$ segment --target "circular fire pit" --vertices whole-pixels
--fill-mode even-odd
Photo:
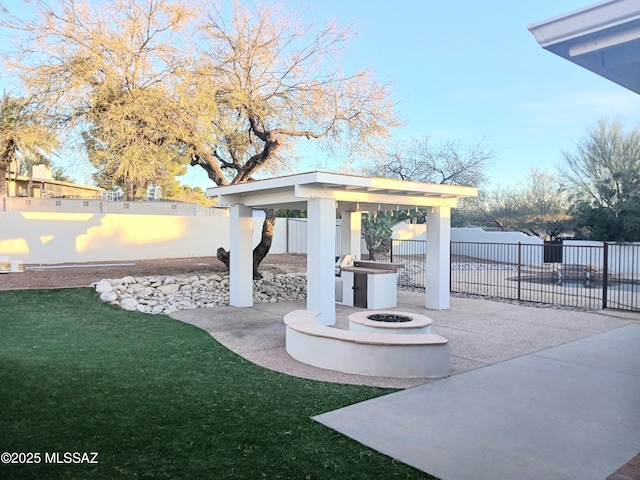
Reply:
[[[375,314],[367,315],[366,319],[372,320],[378,322],[409,322],[413,320],[412,317],[406,315],[392,314],[385,314],[377,313]]]
[[[349,330],[354,331],[374,333],[386,333],[409,334],[421,333],[426,334],[431,333],[431,328],[432,320],[426,316],[410,312],[380,311],[373,312],[369,311],[352,313],[348,316],[349,324]]]

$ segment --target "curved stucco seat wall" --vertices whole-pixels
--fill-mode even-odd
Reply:
[[[285,315],[284,320],[286,327],[286,349],[289,355],[301,362],[321,368],[353,374],[405,378],[440,377],[450,375],[450,349],[448,340],[436,334],[414,334],[398,335],[382,333],[355,332],[322,325],[316,322],[315,318],[320,312],[304,310],[296,310]]]

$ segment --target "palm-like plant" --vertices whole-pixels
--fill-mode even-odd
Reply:
[[[51,129],[47,128],[39,117],[36,107],[27,100],[9,95],[5,92],[0,103],[0,197],[7,196],[6,182],[7,172],[10,164],[22,155],[30,155],[41,156],[51,154],[57,145],[57,141]]]

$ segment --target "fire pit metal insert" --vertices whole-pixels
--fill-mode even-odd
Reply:
[[[431,328],[432,320],[428,317],[414,312],[398,311],[369,311],[352,312],[348,317],[349,323],[349,330],[361,332],[375,333],[414,334],[426,334],[431,333]]]
[[[379,322],[393,322],[398,323],[405,322],[409,322],[413,320],[411,317],[404,315],[384,313],[384,314],[380,313],[376,314],[367,315],[367,319]]]

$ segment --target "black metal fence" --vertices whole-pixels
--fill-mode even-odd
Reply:
[[[398,285],[404,287],[422,289],[425,284],[425,264],[426,242],[423,240],[397,240],[393,239],[391,243],[390,258],[390,262],[400,262],[404,263],[404,267],[398,271]]]
[[[640,311],[640,244],[628,244],[600,243],[564,245],[560,243],[538,245],[524,244],[463,242],[451,242],[450,288],[452,292],[592,309],[608,308],[635,311]],[[398,284],[403,287],[424,288],[426,242],[411,240],[393,240],[390,256],[392,261],[404,262],[405,268],[399,271]]]

